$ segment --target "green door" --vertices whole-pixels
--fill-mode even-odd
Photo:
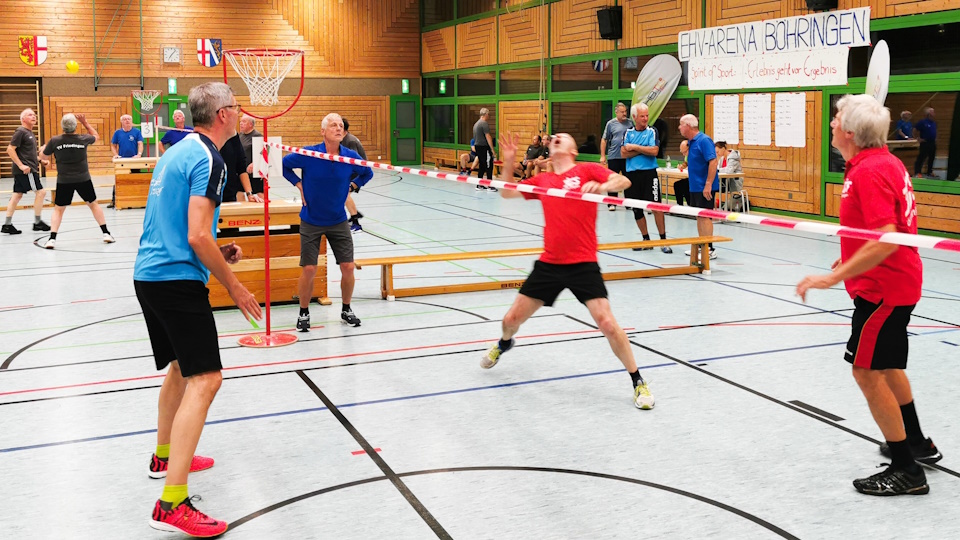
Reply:
[[[391,116],[391,163],[395,165],[421,165],[420,142],[420,96],[401,95],[399,96],[390,96]]]

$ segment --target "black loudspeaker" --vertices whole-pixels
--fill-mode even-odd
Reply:
[[[600,35],[602,39],[616,40],[622,38],[622,6],[603,8],[597,11],[597,16]]]
[[[838,8],[838,0],[806,0],[806,3],[809,10],[814,11],[823,11],[834,10]]]

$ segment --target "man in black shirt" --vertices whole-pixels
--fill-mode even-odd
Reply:
[[[47,249],[55,249],[58,231],[66,206],[70,206],[75,192],[79,194],[89,207],[102,231],[102,239],[104,243],[115,243],[114,239],[107,229],[104,214],[98,203],[87,160],[87,147],[99,141],[99,134],[87,121],[84,114],[79,113],[63,115],[61,123],[64,133],[50,139],[42,151],[44,158],[55,157],[58,174],[55,207],[52,220],[52,229],[49,240],[43,246]],[[78,121],[87,130],[87,135],[80,135],[76,133]]]
[[[0,232],[8,234],[18,234],[22,232],[13,226],[12,221],[13,215],[24,193],[35,189],[34,210],[35,214],[33,231],[48,231],[51,227],[42,221],[41,214],[46,193],[40,180],[39,163],[37,152],[37,141],[32,130],[37,121],[36,113],[30,109],[26,109],[20,113],[21,126],[16,129],[7,148],[7,152],[13,163],[14,187],[7,209],[5,222]]]
[[[245,200],[253,202],[264,202],[261,197],[253,191],[248,172],[248,165],[240,136],[238,134],[228,139],[220,151],[226,166],[226,181],[222,198],[222,202],[234,202],[240,200]]]

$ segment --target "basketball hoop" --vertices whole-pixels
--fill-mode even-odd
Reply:
[[[158,116],[159,108],[159,104],[155,102],[163,93],[158,90],[142,90],[131,90],[132,99],[139,103],[139,109],[134,102],[133,108],[137,111],[140,116],[140,128],[146,143],[148,139],[153,139],[155,146],[159,138],[156,133],[155,126],[159,126]],[[150,144],[144,144],[145,156],[150,156],[149,145]],[[159,149],[157,153],[159,156]]]
[[[228,62],[223,62],[224,82],[228,84],[227,63],[239,74],[249,90],[250,104],[256,106],[273,106],[279,103],[278,93],[281,84],[299,59],[301,69],[299,90],[297,95],[286,109],[274,115],[262,116],[251,113],[241,107],[242,112],[263,121],[263,141],[268,141],[268,120],[279,117],[291,110],[302,95],[305,72],[303,51],[294,49],[265,49],[236,49],[226,50],[222,53]],[[271,305],[269,205],[269,174],[264,170],[261,175],[263,179],[264,195],[264,239],[265,313],[266,323],[265,334],[257,334],[241,338],[238,344],[249,347],[272,347],[285,345],[298,341],[295,334],[271,333]],[[263,147],[264,162],[269,170],[268,146]]]
[[[132,97],[140,103],[140,107],[137,111],[142,115],[155,114],[154,105],[155,100],[161,95],[161,91],[155,90],[132,90]]]

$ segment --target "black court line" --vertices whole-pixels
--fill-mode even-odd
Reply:
[[[579,470],[544,467],[518,466],[469,466],[415,471],[400,473],[395,476],[403,478],[439,474],[470,472],[484,472],[497,471],[549,473],[582,476],[629,483],[663,491],[701,502],[750,521],[785,539],[799,540],[798,537],[763,519],[733,506],[687,491],[665,485],[619,475]],[[256,518],[278,509],[316,496],[351,487],[386,480],[388,477],[374,477],[332,486],[290,498],[247,515],[230,523],[230,531]]]
[[[415,301],[403,299],[397,299],[394,301],[400,302],[423,305],[448,309],[460,312],[479,318],[483,321],[491,321],[491,319],[475,313],[465,310],[448,306],[443,305],[424,302]]]
[[[824,417],[734,381],[716,374],[696,365],[645,345],[630,339],[629,343],[637,347],[694,370],[783,407],[794,411],[841,430],[849,434],[870,442],[878,446],[881,442],[869,436],[835,422]],[[928,466],[946,473],[960,479],[960,472],[935,464]],[[565,315],[570,319],[578,322],[588,327],[596,329],[598,327],[569,315]]]
[[[787,403],[789,403],[829,419],[835,422],[843,421],[845,419],[838,416],[803,402],[798,400],[792,400]]]
[[[13,361],[16,358],[25,351],[38,344],[58,336],[83,328],[101,323],[133,316],[141,313],[139,312],[128,314],[109,318],[81,325],[53,334],[40,339],[23,347],[9,356],[0,366],[0,370],[6,370]]]
[[[297,370],[297,374],[300,378],[324,404],[328,409],[359,444],[370,458],[404,497],[439,539],[452,539],[436,519],[419,500],[373,447],[343,414],[336,406],[303,371]]]
[[[399,242],[393,240],[371,231],[367,229],[362,229],[362,232],[385,241],[393,245],[400,245]]]

